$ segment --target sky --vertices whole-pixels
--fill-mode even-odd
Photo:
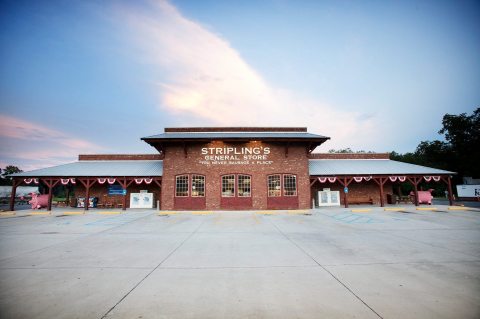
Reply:
[[[163,132],[164,127],[191,126],[297,126],[308,127],[309,132],[331,137],[317,152],[346,148],[379,152],[397,151],[401,153],[413,151],[421,141],[439,139],[443,114],[470,113],[480,105],[480,1],[309,1],[305,0],[211,1],[158,0],[142,1],[6,1],[0,0],[0,166],[13,165],[28,170],[76,161],[78,154],[95,153],[156,153],[139,138]]]

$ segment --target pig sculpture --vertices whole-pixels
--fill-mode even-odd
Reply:
[[[423,204],[422,203],[426,204],[431,205],[432,203],[433,196],[431,194],[433,190],[434,189],[430,189],[426,191],[418,191],[418,200],[419,204]],[[414,202],[414,199],[415,193],[412,191],[410,194],[410,195]]]
[[[32,198],[29,202],[30,205],[31,203],[31,208],[34,209],[39,209],[43,207],[47,207],[48,205],[48,195],[39,195],[35,193],[31,193]]]

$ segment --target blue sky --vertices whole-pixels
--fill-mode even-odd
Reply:
[[[154,153],[153,149],[138,139],[143,136],[153,135],[170,126],[307,126],[310,132],[330,136],[331,140],[316,151],[348,147],[357,150],[412,152],[420,141],[440,138],[441,118],[446,113],[472,112],[480,103],[480,3],[471,1],[176,1],[1,1],[0,9],[0,167],[11,164],[30,169],[74,161],[78,153]]]

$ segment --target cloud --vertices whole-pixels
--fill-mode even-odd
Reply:
[[[0,140],[1,138],[0,151],[1,156],[0,162],[10,165],[16,165],[25,170],[61,164],[66,162],[75,160],[79,153],[86,153],[97,152],[103,148],[86,140],[71,136],[63,132],[46,127],[39,124],[14,117],[0,114]]]
[[[198,23],[184,17],[176,8],[166,1],[154,1],[147,10],[139,7],[124,7],[120,9],[121,21],[126,21],[134,40],[141,49],[144,58],[158,74],[159,79],[155,88],[158,92],[160,109],[179,116],[193,115],[207,125],[232,126],[308,126],[310,131],[331,136],[332,140],[327,147],[355,147],[364,148],[365,140],[373,135],[378,126],[374,125],[374,114],[365,115],[360,112],[342,111],[341,107],[328,104],[267,83],[257,71],[252,68],[230,44],[227,40]]]

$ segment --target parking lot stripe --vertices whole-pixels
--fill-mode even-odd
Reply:
[[[448,210],[471,210],[470,208],[462,206],[452,206],[448,207]]]
[[[99,211],[98,214],[107,215],[121,214],[121,212],[115,211]]]
[[[84,211],[82,212],[63,212],[64,215],[82,215],[87,213]]]
[[[435,207],[417,207],[416,210],[425,211],[435,211],[438,209]]]
[[[372,210],[370,209],[353,209],[350,211],[355,212],[369,212]]]
[[[33,213],[29,213],[28,216],[43,215],[51,215],[51,212],[31,212]]]
[[[6,212],[0,212],[0,216],[11,216],[16,214],[16,213],[12,211],[8,211]]]
[[[397,207],[399,208],[385,208],[384,211],[403,211],[406,209],[402,207]]]

